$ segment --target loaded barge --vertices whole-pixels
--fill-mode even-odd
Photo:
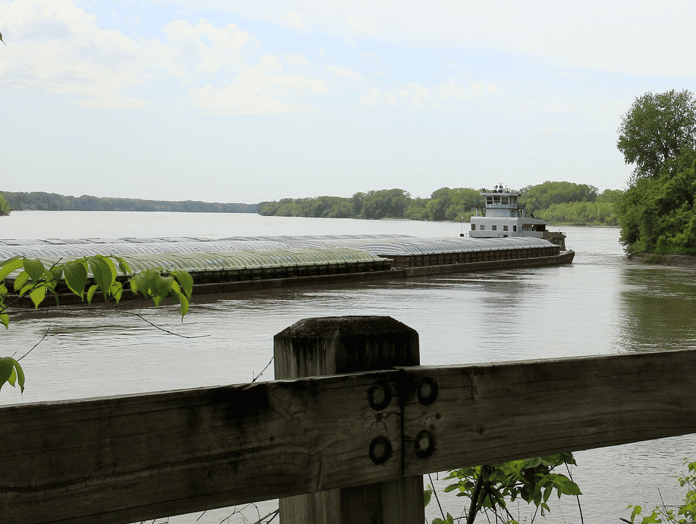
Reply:
[[[545,221],[524,216],[524,206],[517,202],[518,193],[496,186],[495,191],[482,193],[486,198],[485,215],[471,217],[471,231],[456,238],[422,238],[403,235],[364,235],[257,237],[233,237],[218,239],[192,237],[178,238],[160,238],[0,240],[0,261],[17,255],[41,259],[47,267],[59,260],[98,254],[119,256],[125,259],[135,272],[155,267],[167,271],[182,269],[189,271],[194,280],[194,293],[201,294],[276,288],[292,286],[413,277],[449,273],[557,265],[571,263],[575,253],[565,249],[565,234],[547,232]],[[61,301],[68,303],[81,300],[77,296],[61,293]]]

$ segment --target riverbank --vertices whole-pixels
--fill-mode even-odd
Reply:
[[[696,256],[679,254],[664,254],[642,253],[628,255],[630,261],[644,264],[655,265],[677,266],[684,267],[696,267]]]

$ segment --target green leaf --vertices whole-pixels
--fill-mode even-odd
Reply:
[[[35,259],[23,258],[23,265],[25,270],[29,275],[33,282],[39,282],[43,278],[46,271],[44,265],[39,259]]]
[[[119,303],[122,297],[123,287],[123,286],[120,281],[115,281],[112,285],[109,291],[110,293],[114,298],[117,304]]]
[[[0,390],[7,381],[14,387],[16,383],[18,383],[22,392],[24,391],[25,377],[23,370],[17,361],[10,357],[0,358]]]
[[[75,294],[83,298],[85,288],[87,284],[88,277],[86,263],[81,261],[77,261],[66,264],[64,268],[64,274],[65,282],[69,289]]]
[[[29,280],[29,275],[26,271],[22,271],[17,277],[14,282],[13,286],[15,291],[18,291],[25,286],[25,285]]]
[[[9,357],[0,358],[0,390],[4,384],[8,381],[14,370],[14,368],[11,362]]]
[[[40,285],[30,291],[29,296],[34,304],[36,310],[38,307],[45,298],[47,289],[44,285]]]
[[[4,281],[5,278],[11,273],[21,268],[23,264],[22,259],[18,256],[16,256],[6,260],[0,264],[0,282]]]
[[[89,287],[87,294],[87,298],[88,304],[91,304],[91,302],[95,294],[99,287],[95,284]]]
[[[126,260],[120,257],[116,256],[112,256],[112,258],[116,260],[118,262],[121,273],[125,275],[129,275],[133,273],[133,272]]]
[[[108,299],[108,292],[117,275],[116,269],[113,263],[110,259],[99,255],[95,255],[87,259],[88,264],[92,272],[95,282],[99,289],[103,292],[105,301]]]
[[[5,327],[7,330],[9,327],[9,318],[7,314],[5,313],[0,313],[0,323],[2,323]]]
[[[184,270],[174,270],[171,274],[177,279],[187,297],[190,298],[192,295],[194,281],[190,273]]]
[[[432,494],[432,489],[429,488],[429,489],[424,490],[424,507],[427,507],[431,500]]]

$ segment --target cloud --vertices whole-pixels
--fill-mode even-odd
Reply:
[[[364,79],[364,77],[361,73],[342,67],[336,65],[325,67],[330,72],[337,78],[344,78],[349,79],[355,81]]]
[[[469,100],[482,96],[489,96],[496,95],[500,91],[496,85],[492,83],[486,84],[480,81],[475,81],[466,86],[454,80],[450,79],[437,86],[428,87],[415,82],[410,83],[406,86],[385,93],[374,87],[357,102],[361,106],[373,107],[379,103],[390,105],[402,105],[415,109],[420,109],[434,107],[441,107],[451,100]]]
[[[328,89],[323,81],[297,75],[284,74],[281,61],[277,58],[266,54],[257,65],[244,67],[233,83],[215,89],[212,85],[191,89],[189,92],[197,106],[211,111],[238,114],[266,114],[311,111],[309,107],[293,103],[286,99],[301,97],[310,94],[324,94]]]
[[[306,33],[311,32],[311,29],[307,28],[304,23],[302,14],[297,11],[293,11],[286,14],[283,18],[285,25],[290,28],[293,29],[299,33]]]
[[[173,78],[183,83],[196,106],[211,110],[250,114],[311,110],[305,104],[297,103],[297,99],[311,95],[323,95],[327,89],[324,80],[306,75],[291,74],[283,68],[307,68],[309,64],[304,54],[285,54],[282,59],[268,54],[259,54],[259,44],[253,34],[232,23],[219,26],[206,19],[190,22],[182,19],[169,21],[162,29],[161,39],[130,37],[115,29],[101,27],[96,15],[87,12],[70,0],[18,0],[10,3],[1,3],[0,20],[5,37],[12,41],[12,53],[5,53],[0,64],[0,87],[38,90],[67,95],[70,102],[78,106],[117,109],[139,109],[156,102],[145,89],[153,82]]]
[[[379,89],[373,88],[360,99],[357,103],[360,105],[368,107],[374,107],[377,103],[382,97],[382,94]]]
[[[378,27],[374,19],[368,16],[346,16],[345,19],[351,29],[357,32],[361,32],[371,34],[378,34]]]

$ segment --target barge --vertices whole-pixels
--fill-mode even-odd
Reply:
[[[403,278],[461,272],[557,265],[572,262],[574,253],[547,239],[529,236],[495,238],[477,237],[423,238],[401,235],[337,235],[333,236],[234,237],[220,239],[198,238],[47,239],[43,240],[0,240],[0,261],[16,255],[41,259],[47,267],[59,260],[97,254],[119,256],[125,259],[135,272],[155,267],[167,271],[182,269],[189,271],[194,280],[194,294],[203,294],[321,284],[356,282],[379,279]],[[66,291],[58,294],[62,303],[79,302],[79,298]]]

